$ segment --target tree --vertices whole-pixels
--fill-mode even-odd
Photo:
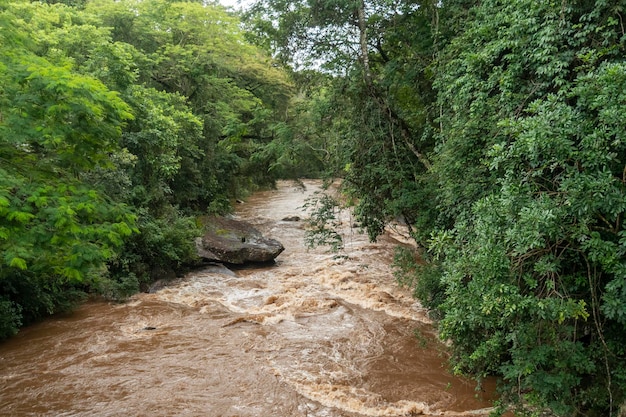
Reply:
[[[69,68],[56,66],[30,51],[36,43],[12,23],[15,18],[10,9],[4,8],[0,15],[4,30],[0,34],[0,161],[0,247],[3,255],[0,261],[0,303],[3,315],[0,319],[0,338],[16,331],[18,325],[60,308],[77,295],[72,284],[93,282],[101,277],[107,260],[112,257],[125,238],[135,231],[134,218],[128,207],[111,201],[99,191],[80,180],[80,173],[108,166],[108,153],[116,150],[123,124],[131,117],[128,106],[97,80],[71,72]]]
[[[291,94],[291,85],[284,72],[273,66],[271,60],[255,47],[245,41],[236,17],[228,13],[221,7],[193,2],[153,1],[147,2],[94,2],[87,10],[98,16],[102,25],[113,27],[113,41],[131,43],[144,57],[139,70],[139,80],[159,90],[184,96],[191,110],[203,123],[203,139],[195,144],[201,153],[182,162],[181,171],[196,173],[198,195],[193,199],[199,207],[225,206],[223,196],[234,196],[260,184],[268,185],[274,180],[269,170],[272,162],[260,157],[252,157],[256,153],[264,154],[264,147],[270,144],[273,138],[273,124],[281,121]],[[175,191],[185,192],[190,189],[188,179],[184,188]],[[259,175],[250,181],[251,174]],[[186,167],[185,161],[192,164]]]
[[[447,295],[440,306],[442,337],[453,340],[457,371],[502,375],[508,398],[522,407],[544,408],[557,415],[614,415],[624,396],[623,322],[617,307],[622,279],[621,218],[624,210],[623,151],[621,140],[625,126],[615,116],[624,103],[621,29],[618,9],[604,4],[565,4],[489,1],[472,8],[466,31],[451,42],[444,52],[443,66],[436,83],[444,116],[434,168],[441,190],[439,204],[449,226],[434,234],[430,249],[443,261],[441,282]]]
[[[418,217],[424,222],[433,215],[426,196],[430,193],[424,174],[429,170],[430,162],[427,155],[432,149],[433,95],[428,67],[432,61],[432,29],[428,12],[413,4],[372,1],[324,1],[302,2],[260,1],[251,8],[247,20],[253,32],[259,34],[261,44],[273,46],[279,58],[296,66],[313,66],[327,72],[334,78],[328,117],[344,120],[339,146],[333,147],[341,152],[342,166],[348,168],[344,173],[344,186],[355,196],[357,217],[374,239],[388,220],[397,217],[406,217],[412,224]],[[417,56],[419,65],[408,66],[408,60],[414,61]],[[416,181],[424,187],[419,191],[414,185]],[[267,21],[277,22],[269,28]]]
[[[555,415],[615,415],[625,396],[624,343],[623,222],[624,196],[623,123],[618,115],[624,107],[623,64],[624,42],[623,5],[608,2],[452,1],[417,5],[413,2],[338,1],[287,2],[267,0],[258,2],[247,19],[262,46],[273,49],[279,57],[297,67],[311,65],[331,75],[326,126],[332,127],[344,180],[362,224],[374,239],[390,218],[403,214],[412,228],[416,241],[427,248],[425,267],[405,252],[397,261],[405,267],[399,274],[436,311],[442,337],[453,342],[453,369],[480,377],[496,374],[502,378],[503,404],[515,403],[521,413]]]
[[[289,150],[290,142],[272,143],[286,120],[292,85],[286,73],[275,66],[270,58],[245,40],[236,17],[214,3],[166,1],[37,1],[15,0],[0,6],[0,161],[0,249],[0,339],[14,332],[23,323],[65,308],[87,291],[98,291],[119,300],[163,274],[179,273],[197,260],[193,239],[201,233],[194,216],[208,212],[221,213],[230,210],[230,199],[259,186],[272,184],[284,162],[281,149]]]

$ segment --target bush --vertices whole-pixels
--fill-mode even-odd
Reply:
[[[203,234],[194,217],[184,216],[173,209],[168,209],[161,218],[156,218],[146,213],[139,218],[138,225],[140,233],[129,238],[120,252],[109,264],[109,278],[100,283],[98,290],[105,295],[114,299],[123,299],[140,289],[146,289],[150,283],[159,279],[179,275],[199,262],[195,245],[195,238]]]
[[[16,334],[22,324],[21,317],[21,310],[20,306],[8,300],[0,300],[0,341]]]

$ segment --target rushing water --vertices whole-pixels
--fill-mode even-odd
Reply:
[[[473,382],[451,376],[446,369],[446,350],[435,338],[432,325],[425,312],[406,290],[396,286],[389,266],[394,246],[402,242],[401,234],[392,231],[373,244],[351,227],[351,218],[343,214],[345,249],[339,257],[323,248],[307,250],[304,244],[304,222],[280,220],[288,216],[307,216],[300,207],[320,187],[317,181],[305,181],[305,189],[284,181],[277,190],[258,193],[240,207],[237,216],[252,223],[270,237],[280,240],[286,248],[273,266],[242,269],[233,273],[216,265],[193,273],[152,294],[138,294],[125,304],[89,303],[71,314],[55,318],[22,330],[16,337],[0,345],[0,416],[144,416],[303,417],[444,415],[449,416],[487,415],[493,386],[486,384],[487,392],[477,393]]]

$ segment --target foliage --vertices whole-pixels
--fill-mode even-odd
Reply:
[[[334,155],[326,160],[331,173],[344,176],[344,187],[357,205],[355,214],[372,239],[381,233],[385,223],[391,219],[403,217],[410,223],[428,223],[434,216],[432,181],[424,175],[429,164],[427,154],[432,147],[432,109],[428,103],[434,99],[427,72],[432,59],[432,49],[430,21],[426,12],[408,3],[376,1],[368,2],[341,1],[285,2],[272,0],[257,2],[250,10],[247,22],[252,31],[263,33],[271,39],[279,58],[296,66],[307,65],[307,57],[317,60],[313,64],[332,74],[329,84],[324,84],[324,106],[321,126],[328,136],[328,142],[322,146]],[[268,19],[277,23],[271,29],[265,23]]]
[[[5,339],[15,334],[18,328],[22,325],[21,312],[21,306],[9,300],[4,299],[0,301],[0,339]]]
[[[423,254],[410,247],[397,247],[395,251],[393,264],[394,270],[394,275],[399,284],[412,289],[415,297],[420,300],[425,307],[429,309],[430,315],[438,319],[442,318],[441,317],[439,308],[446,299],[445,288],[441,281],[441,266],[432,260],[429,262],[423,258]]]
[[[123,299],[137,291],[147,289],[150,283],[159,279],[173,277],[198,263],[194,239],[202,233],[194,218],[185,216],[173,210],[157,218],[144,211],[138,219],[138,228],[141,233],[132,237],[126,241],[123,249],[109,263],[109,277],[98,284],[99,288],[110,297],[116,299]]]
[[[433,246],[442,260],[442,281],[447,297],[442,306],[441,336],[454,342],[456,370],[501,375],[509,392],[523,406],[546,407],[556,414],[615,413],[625,394],[623,383],[613,376],[623,374],[623,353],[615,349],[624,325],[605,302],[611,299],[611,288],[620,286],[623,250],[620,245],[624,196],[622,135],[626,126],[615,116],[625,104],[623,64],[611,61],[618,56],[618,25],[610,16],[614,11],[600,4],[563,7],[547,3],[493,1],[474,8],[475,16],[465,33],[450,44],[448,61],[438,81],[442,101],[450,105],[434,170],[439,177],[443,215],[449,217],[450,230],[434,233],[433,243],[440,242],[446,233],[445,245]]]
[[[73,73],[69,68],[56,65],[34,54],[30,48],[35,43],[12,23],[13,14],[3,9],[0,18],[7,29],[0,33],[0,78],[0,161],[0,248],[2,255],[0,262],[0,303],[2,307],[1,336],[5,337],[16,331],[19,325],[63,309],[81,297],[80,285],[102,274],[106,263],[129,235],[136,231],[133,214],[127,206],[110,200],[99,190],[80,180],[79,173],[108,167],[108,154],[116,150],[123,123],[131,117],[128,106],[115,94],[94,78]]]
[[[291,92],[291,84],[284,72],[274,67],[271,61],[256,48],[245,42],[236,17],[228,14],[220,7],[203,5],[197,2],[176,2],[159,0],[139,1],[121,1],[91,2],[87,8],[99,25],[112,27],[111,35],[114,42],[132,45],[141,58],[137,70],[138,79],[147,87],[157,89],[162,96],[159,100],[159,106],[175,105],[179,115],[186,111],[192,113],[201,123],[201,131],[183,132],[186,142],[172,143],[170,148],[179,152],[179,176],[170,183],[172,196],[184,197],[181,206],[191,205],[195,209],[206,210],[221,196],[235,197],[261,185],[271,185],[275,178],[270,171],[275,155],[266,149],[272,147],[276,126],[281,124]],[[165,99],[165,94],[172,94],[178,98]],[[143,127],[139,126],[133,129],[143,133]],[[163,134],[164,138],[174,139],[168,134]],[[173,109],[166,109],[165,114],[172,113]],[[151,109],[139,110],[151,113]]]
[[[325,193],[316,193],[315,196],[307,199],[303,207],[305,210],[310,211],[310,216],[307,220],[307,229],[305,232],[305,240],[308,247],[329,246],[332,252],[337,252],[343,248],[343,238],[336,228],[340,226],[340,204],[335,198]]]
[[[180,273],[196,262],[194,239],[200,232],[194,219],[196,215],[230,210],[230,200],[257,187],[271,185],[280,174],[274,167],[298,164],[297,158],[305,159],[301,150],[287,163],[277,161],[296,147],[293,140],[283,137],[280,143],[272,141],[283,128],[293,87],[286,72],[275,66],[270,57],[245,40],[237,17],[216,4],[162,0],[136,1],[38,1],[14,0],[0,5],[0,235],[0,339],[14,333],[20,325],[68,307],[86,292],[98,292],[117,300],[147,287],[151,280]]]
[[[431,2],[325,1],[290,2],[262,0],[252,8],[247,21],[260,43],[294,66],[316,67],[332,76],[327,85],[324,127],[334,143],[325,146],[335,153],[330,170],[341,175],[360,222],[374,239],[391,219],[404,216],[417,243],[429,251],[421,261],[405,249],[396,256],[398,281],[414,288],[415,293],[440,319],[441,337],[452,342],[454,370],[478,376],[497,375],[502,379],[503,404],[515,404],[519,412],[531,415],[616,415],[626,396],[624,348],[626,285],[624,281],[624,131],[624,41],[623,4],[611,2],[464,1]]]

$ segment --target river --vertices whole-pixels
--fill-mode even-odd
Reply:
[[[320,182],[306,180],[303,187],[291,182],[281,182],[276,190],[257,193],[239,207],[236,216],[251,223],[268,236],[280,240],[286,248],[274,265],[240,269],[232,272],[215,265],[198,270],[156,292],[136,294],[126,303],[89,302],[70,314],[54,317],[24,329],[16,336],[0,345],[0,416],[156,416],[279,417],[400,416],[422,415],[465,416],[488,415],[494,389],[492,380],[486,384],[483,392],[475,392],[475,382],[449,375],[446,367],[447,349],[437,339],[426,311],[411,297],[409,290],[396,286],[390,266],[394,246],[405,243],[401,232],[391,230],[374,244],[352,227],[349,214],[343,214],[345,250],[335,255],[325,248],[307,249],[304,243],[304,221],[282,221],[286,216],[306,216],[301,207],[306,199],[319,190]]]

